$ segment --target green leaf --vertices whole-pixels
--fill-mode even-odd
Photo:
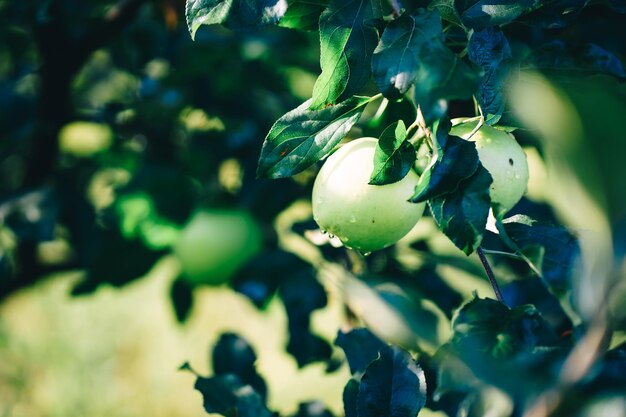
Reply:
[[[577,272],[576,264],[581,251],[577,237],[563,226],[541,223],[535,221],[527,216],[517,215],[504,220],[497,225],[504,243],[516,252],[525,254],[533,264],[541,270],[541,277],[553,293],[560,295],[566,294],[572,287],[572,276]]]
[[[420,51],[420,70],[415,81],[414,96],[415,101],[419,104],[427,124],[443,116],[446,111],[445,104],[441,104],[443,100],[458,99],[468,99],[475,93],[478,85],[478,74],[447,47],[440,38],[435,38],[423,45]]]
[[[500,31],[492,28],[488,28],[482,31],[474,32],[468,44],[468,58],[483,70],[478,90],[477,99],[482,109],[486,124],[493,125],[499,121],[504,110],[505,104],[504,90],[506,81],[513,68],[511,50],[505,35]]]
[[[180,323],[184,323],[190,314],[193,304],[193,289],[191,285],[182,279],[177,279],[172,282],[169,293],[176,318]]]
[[[455,4],[455,0],[432,0],[428,7],[428,10],[433,11],[438,11],[442,18],[447,21],[457,25],[463,28],[463,24],[460,17]]]
[[[463,22],[466,26],[475,30],[481,30],[491,26],[497,26],[509,23],[523,15],[541,7],[543,2],[542,0],[480,0],[462,12],[461,17]]]
[[[401,119],[406,125],[410,125],[416,120],[417,110],[411,99],[404,98],[397,101],[384,100],[376,115],[366,122],[362,127],[364,136],[379,137],[386,128],[393,123]]]
[[[237,376],[232,374],[227,374],[209,378],[199,377],[197,379],[194,388],[202,394],[205,411],[211,413],[217,413],[227,417],[273,417],[273,413],[268,410],[261,397],[250,385],[243,384]]]
[[[328,4],[329,0],[288,0],[288,9],[280,21],[279,26],[296,29],[311,31],[318,30],[319,28],[319,19],[322,12],[324,11]]]
[[[215,375],[236,375],[242,383],[250,385],[265,401],[267,390],[266,384],[261,376],[257,373],[255,365],[257,358],[256,354],[254,350],[247,340],[234,333],[227,332],[221,335],[219,339],[213,347],[212,356],[213,371]]]
[[[461,182],[456,190],[449,194],[429,200],[429,205],[434,218],[440,230],[460,249],[468,255],[475,251],[481,243],[484,234],[490,206],[489,188],[492,182],[491,176],[485,168],[480,163],[474,174]]]
[[[423,173],[410,201],[417,203],[436,198],[452,193],[458,188],[460,183],[476,172],[479,164],[479,157],[474,143],[455,136],[447,136],[450,128],[450,122],[445,118],[445,121],[434,123],[435,134],[440,148],[437,153],[437,160]]]
[[[346,135],[360,117],[366,105],[371,99],[367,97],[353,97],[336,105],[319,110],[310,110],[311,99],[282,116],[273,126],[265,139],[262,149],[257,172],[258,177],[282,178],[294,175],[302,171],[316,162],[331,151]]]
[[[568,75],[585,75],[604,74],[613,76],[621,80],[626,79],[626,72],[623,64],[618,57],[611,52],[604,49],[594,44],[589,43],[580,45],[567,43],[562,41],[553,41],[532,51],[522,64],[524,69],[536,69],[546,72]]]
[[[424,372],[408,352],[396,347],[390,347],[380,352],[380,356],[368,366],[361,380],[357,400],[357,411],[359,417],[416,417],[425,404],[426,400],[426,381]]]
[[[389,23],[384,31],[372,58],[372,67],[375,81],[379,90],[388,98],[394,100],[402,96],[411,86],[417,77],[420,68],[419,53],[423,44],[434,38],[440,38],[442,34],[441,20],[437,14],[420,10],[413,15],[404,14]]]
[[[357,410],[357,401],[359,389],[359,381],[353,378],[351,378],[346,385],[344,389],[342,397],[344,406],[344,417],[358,417]]]
[[[372,54],[378,42],[378,33],[371,21],[383,17],[379,0],[331,0],[328,7],[322,14],[320,18],[320,34],[321,50],[320,63],[322,71],[314,86],[312,102],[310,104],[311,109],[319,109],[347,98],[357,93],[369,79],[371,74],[371,68],[370,63]]]
[[[277,23],[285,13],[287,9],[287,0],[187,0],[186,5],[186,18],[189,31],[193,40],[198,29],[202,25],[223,24],[227,27],[233,30],[244,31],[253,30],[266,25]]]
[[[387,347],[387,344],[374,335],[366,328],[357,328],[349,331],[339,331],[335,341],[335,345],[341,347],[344,352],[349,364],[351,374],[359,374],[365,371],[368,365],[378,357],[380,351]]]
[[[369,184],[376,185],[381,185],[390,184],[399,181],[405,177],[411,169],[415,162],[416,156],[415,150],[411,144],[407,139],[407,132],[403,121],[399,120],[384,130],[379,140],[375,151],[374,160],[374,167]]]
[[[488,298],[483,299],[476,297],[458,311],[452,324],[454,333],[451,342],[452,348],[464,357],[471,357],[475,354],[485,354],[489,357],[496,359],[502,359],[511,358],[518,354],[532,351],[535,347],[551,343],[554,339],[554,334],[537,309],[531,305],[524,305],[511,309],[499,302]]]

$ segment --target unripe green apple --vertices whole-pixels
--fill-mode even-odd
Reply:
[[[174,246],[174,252],[181,264],[184,278],[194,284],[219,285],[225,283],[246,263],[262,250],[262,233],[259,226],[253,218],[246,211],[220,210],[207,210],[197,211],[183,230],[179,239]]]
[[[511,209],[522,197],[526,191],[528,182],[529,174],[526,155],[512,134],[497,129],[487,125],[483,125],[472,135],[478,121],[463,123],[463,119],[454,119],[450,134],[475,142],[480,161],[493,178],[493,182],[490,188],[490,195],[492,202],[492,206],[496,215],[503,215]]]
[[[374,165],[374,155],[378,139],[366,137],[350,142],[339,149],[328,158],[318,174],[313,187],[312,204],[314,218],[322,230],[336,236],[348,247],[364,252],[369,252],[387,247],[395,243],[409,232],[423,214],[425,205],[408,202],[420,178],[412,169],[401,181],[381,186],[368,184]]]
[[[109,126],[104,124],[82,121],[77,121],[68,124],[63,127],[59,134],[59,146],[62,151],[73,155],[77,157],[87,158],[106,150],[110,147],[113,141],[113,133]]]

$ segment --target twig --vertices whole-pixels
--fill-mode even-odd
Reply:
[[[402,8],[399,0],[390,0],[390,4],[392,8],[394,17],[398,17],[400,15],[400,11]]]
[[[502,295],[498,284],[496,280],[490,265],[482,248],[483,247],[478,247],[477,252],[487,276],[490,283],[493,289],[497,299],[499,302],[504,303],[504,300]]]

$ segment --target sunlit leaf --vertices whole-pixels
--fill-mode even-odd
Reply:
[[[416,158],[415,148],[408,142],[406,129],[404,124],[401,120],[393,124],[383,131],[376,147],[374,158],[374,168],[369,183],[373,185],[383,185],[393,183],[399,181],[406,176],[413,166]]]
[[[397,99],[409,89],[416,79],[421,66],[420,57],[420,51],[423,44],[434,38],[440,38],[442,34],[441,20],[437,13],[419,11],[413,15],[404,14],[389,23],[382,35],[379,43],[374,52],[372,60],[372,67],[375,80],[380,92],[390,99]]]
[[[287,10],[287,0],[187,0],[186,5],[186,16],[188,29],[193,39],[197,31],[201,25],[223,24],[228,27],[234,30],[245,31],[253,30],[265,25],[277,23]]]
[[[320,30],[321,50],[320,63],[322,71],[314,86],[312,100],[309,104],[311,109],[319,109],[350,97],[359,92],[371,76],[370,62],[372,54],[378,42],[378,33],[371,20],[382,17],[380,0],[331,0],[327,8],[320,17]]]
[[[304,30],[319,30],[319,19],[321,14],[325,9],[328,4],[329,0],[288,0],[288,9],[280,21],[278,26]]]
[[[542,6],[543,0],[479,0],[462,12],[461,17],[464,24],[469,27],[475,30],[481,30],[487,27],[503,25],[512,21],[519,17],[536,9]]]
[[[353,97],[336,105],[330,106],[320,110],[309,110],[311,99],[284,115],[273,125],[264,142],[257,170],[257,176],[262,177],[279,178],[288,177],[300,172],[312,165],[330,152],[346,135],[352,126],[357,122],[370,98],[366,97]]]

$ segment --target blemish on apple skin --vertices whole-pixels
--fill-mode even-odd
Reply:
[[[513,166],[514,164],[514,162],[512,158],[508,158],[510,159],[508,160],[510,165]]]

